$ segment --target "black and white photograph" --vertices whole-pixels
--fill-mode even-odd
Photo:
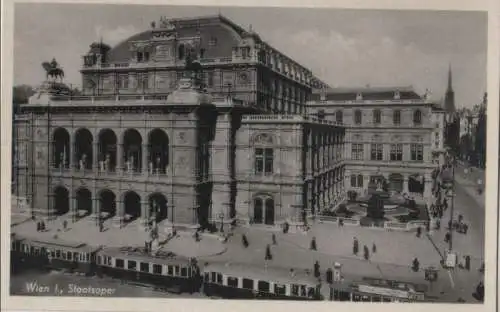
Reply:
[[[2,130],[10,127],[7,149],[2,136],[2,157],[10,157],[10,178],[2,180],[2,196],[9,199],[1,214],[11,226],[2,233],[10,269],[7,292],[10,297],[60,297],[317,301],[376,303],[438,303],[483,305],[497,300],[486,281],[496,275],[496,245],[486,248],[486,210],[498,210],[496,190],[487,189],[487,174],[497,181],[498,156],[487,151],[487,139],[499,139],[487,130],[487,111],[498,114],[498,95],[488,101],[488,10],[426,10],[290,7],[164,5],[93,3],[28,3],[13,3],[12,42],[12,83],[9,87],[10,116],[2,118]]]

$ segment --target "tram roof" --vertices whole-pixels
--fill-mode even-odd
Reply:
[[[17,234],[13,237],[15,239],[31,245],[35,247],[46,248],[64,248],[65,250],[69,250],[75,252],[93,252],[98,250],[102,247],[92,246],[85,243],[77,242],[71,242],[53,238],[39,238],[25,237]]]
[[[106,247],[101,251],[101,255],[118,258],[122,258],[128,260],[143,262],[150,262],[155,264],[168,265],[184,265],[190,262],[189,258],[171,253],[160,252],[159,254],[153,255],[147,254],[143,252],[143,248],[137,247]]]
[[[299,269],[293,268],[295,274],[292,276],[290,268],[279,267],[275,266],[263,266],[248,264],[226,262],[228,263],[210,263],[203,266],[203,272],[216,272],[235,277],[254,279],[260,280],[271,281],[279,283],[296,284],[306,284],[309,286],[316,286],[319,282],[314,276],[312,270],[309,270],[309,274],[306,269]]]

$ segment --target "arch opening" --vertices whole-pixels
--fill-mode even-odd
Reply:
[[[142,168],[142,138],[140,134],[136,129],[130,129],[125,132],[124,137],[124,146],[123,155],[125,162],[125,168],[126,172],[130,173],[135,172],[140,172]]]
[[[76,209],[78,213],[79,216],[83,215],[84,216],[90,215],[92,212],[92,195],[90,191],[85,188],[81,188],[77,190],[76,195],[76,205],[77,205]]]
[[[65,187],[59,186],[54,191],[54,206],[55,214],[59,216],[60,216],[64,215],[69,212],[69,193],[67,189]]]
[[[401,193],[403,192],[403,183],[404,179],[402,175],[397,173],[392,173],[394,174],[390,174],[389,179],[389,188],[391,191],[395,191]]]
[[[93,137],[91,133],[88,129],[79,129],[75,135],[75,157],[76,161],[75,164],[75,168],[82,170],[86,169],[91,171],[93,162]]]
[[[125,213],[127,216],[126,220],[127,219],[130,223],[131,222],[137,219],[141,216],[141,200],[140,196],[136,193],[132,191],[130,191],[126,193],[124,197]]]
[[[114,172],[116,169],[116,161],[117,143],[117,139],[116,135],[113,130],[108,129],[104,129],[99,135],[99,171],[106,172]]]
[[[114,193],[112,191],[108,190],[103,190],[100,194],[99,198],[100,208],[100,218],[106,219],[114,217],[116,214],[116,197]]]
[[[424,194],[425,186],[424,180],[423,176],[416,174],[409,176],[408,183],[408,191],[411,193]]]
[[[62,128],[58,128],[53,135],[53,154],[52,158],[54,167],[57,168],[69,168],[70,162],[70,136],[67,130]]]
[[[159,173],[164,174],[166,173],[169,161],[169,140],[167,134],[163,130],[159,129],[154,129],[149,136],[149,144],[148,153],[149,151],[148,165],[149,173]]]

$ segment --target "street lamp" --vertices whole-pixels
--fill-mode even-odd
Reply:
[[[224,225],[223,220],[224,222],[224,213],[222,212],[221,211],[218,215],[219,218],[221,223],[220,228],[220,232],[224,232],[223,225]]]

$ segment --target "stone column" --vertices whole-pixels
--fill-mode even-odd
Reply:
[[[143,201],[145,200],[141,201],[141,223],[145,225],[148,222],[149,218],[149,205],[148,201]]]
[[[98,143],[94,143],[92,153],[93,153],[92,158],[93,164],[92,164],[94,172],[97,173],[99,169],[99,157],[98,159],[99,151],[99,145]]]
[[[309,132],[306,139],[307,139],[307,142],[305,144],[307,150],[306,151],[306,160],[305,158],[306,164],[306,175],[312,175],[312,150],[312,132],[310,128],[309,131]]]
[[[409,179],[408,175],[404,174],[406,175],[403,175],[403,193],[409,193],[408,183]]]
[[[72,218],[72,222],[75,222],[77,217],[77,200],[76,196],[72,196],[71,198],[70,196],[70,211],[69,209]]]
[[[141,171],[142,173],[147,175],[148,173],[148,145],[143,142],[142,147],[142,157],[141,161],[142,163]]]
[[[123,145],[120,138],[120,142],[117,143],[116,156],[115,163],[116,161],[116,169],[117,173],[122,173],[123,171]]]
[[[125,211],[124,202],[122,201],[116,201],[116,213],[112,220],[113,226],[118,227],[122,226],[125,220],[124,219]]]

